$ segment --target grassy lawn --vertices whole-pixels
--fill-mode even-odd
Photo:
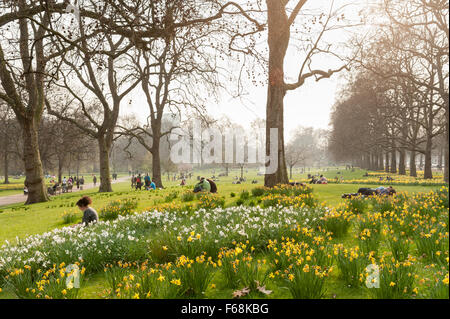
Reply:
[[[165,175],[163,182],[166,188],[162,190],[150,191],[141,191],[131,190],[130,181],[113,184],[114,193],[99,193],[93,189],[53,197],[51,201],[27,206],[19,204],[0,207],[0,245],[6,240],[13,241],[17,238],[23,238],[29,235],[42,233],[66,226],[63,222],[61,215],[66,211],[72,211],[77,213],[78,221],[81,221],[81,213],[75,206],[75,202],[83,195],[89,195],[93,200],[93,207],[99,210],[113,200],[132,198],[137,200],[138,204],[137,211],[144,211],[160,204],[170,202],[183,204],[179,195],[185,191],[192,189],[197,180],[197,175],[209,177],[218,171],[206,171],[195,172],[193,178],[187,180],[187,185],[183,187],[178,186],[179,181],[168,181]],[[231,184],[235,177],[240,175],[240,170],[232,170],[228,177],[221,177],[217,183],[219,194],[225,198],[225,207],[235,206],[242,191],[250,191],[255,187],[263,185],[263,176],[257,176],[256,170],[250,170],[244,174],[248,181],[241,184]],[[359,187],[377,187],[372,184],[327,184],[325,185],[311,185],[314,190],[314,196],[321,202],[325,202],[327,206],[335,206],[344,201],[340,196],[344,193],[355,193]],[[327,284],[327,292],[324,298],[367,298],[367,290],[360,288],[349,288],[342,284],[337,271],[331,274]],[[102,272],[87,275],[81,294],[81,298],[100,298],[108,287]],[[212,280],[220,289],[208,288],[204,295],[208,298],[230,298],[232,290],[224,285],[221,273],[217,272]],[[361,179],[365,171],[360,170],[350,171],[340,168],[311,171],[311,173],[323,174],[331,179],[340,171],[346,180],[353,179]],[[399,192],[405,191],[409,193],[427,192],[440,188],[436,186],[417,186],[399,185],[394,187]],[[333,243],[343,243],[351,246],[355,245],[355,236],[358,230],[352,227],[347,235],[338,239],[333,239]],[[273,282],[267,285],[267,289],[275,291],[269,298],[290,298],[288,290],[278,289]],[[14,298],[13,292],[3,290],[0,294],[0,299]],[[297,171],[293,178],[296,180],[304,179],[309,172],[301,174]],[[257,184],[250,183],[254,179],[258,180]],[[176,198],[171,198],[173,193],[177,193]],[[381,247],[382,251],[389,247]],[[428,271],[421,269],[423,271],[428,275]],[[254,296],[250,295],[249,298],[262,296]],[[197,202],[196,198],[193,203]]]
[[[187,185],[183,187],[178,186],[179,182],[170,181],[164,176],[163,182],[166,188],[162,190],[150,191],[139,191],[131,190],[130,182],[122,182],[113,185],[114,193],[98,193],[96,189],[85,190],[74,193],[63,194],[56,197],[52,197],[51,201],[27,206],[19,203],[6,206],[0,206],[0,244],[6,240],[11,241],[17,237],[22,238],[28,235],[41,233],[64,226],[61,216],[65,211],[77,212],[81,221],[81,213],[75,206],[76,201],[83,195],[89,195],[93,201],[93,207],[99,210],[115,199],[136,198],[138,202],[138,211],[142,211],[165,201],[166,196],[173,192],[180,192],[191,189],[196,182],[196,175],[209,176],[214,175],[212,170],[197,172],[192,178],[187,180]],[[255,187],[263,185],[263,176],[257,176],[255,169],[244,174],[248,181],[241,184],[232,184],[233,178],[240,175],[240,170],[231,170],[228,177],[220,177],[217,183],[219,194],[225,197],[225,206],[231,206],[236,203],[240,193],[245,190],[249,191]],[[374,187],[374,185],[358,184],[333,184],[319,185],[313,184],[314,194],[321,202],[325,202],[332,207],[343,201],[341,197],[342,193],[352,193],[357,191],[359,187]],[[353,172],[340,169],[328,170],[323,173],[332,176],[341,171],[347,180],[353,177],[360,178],[366,171],[357,170]],[[395,187],[397,191],[418,192],[424,192],[439,188],[435,186],[406,186],[400,185]],[[294,175],[296,179],[306,178],[306,173]],[[170,202],[181,203],[180,198],[176,198]],[[257,180],[258,184],[250,184],[253,179]],[[231,193],[235,193],[236,197],[230,197]]]

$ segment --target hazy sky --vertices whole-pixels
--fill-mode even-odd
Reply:
[[[318,82],[310,79],[301,87],[294,91],[289,91],[286,95],[284,102],[285,108],[285,133],[288,139],[295,128],[299,126],[311,126],[315,128],[328,128],[330,112],[336,96],[341,76],[335,75],[330,79],[324,79]],[[258,118],[265,119],[265,112],[267,93],[267,87],[254,87],[249,80],[246,89],[250,94],[241,99],[234,99],[223,93],[218,104],[214,102],[208,105],[208,113],[217,119],[222,115],[226,115],[233,121],[247,128],[252,121]],[[299,51],[292,44],[286,56],[285,66],[286,76],[296,77],[305,53]],[[347,19],[359,21],[358,12],[367,2],[359,0],[334,0],[334,7],[338,8],[344,5],[350,5],[343,9]],[[149,112],[146,102],[141,92],[134,92],[132,105],[125,107],[124,113],[135,112],[143,121]],[[313,67],[325,70],[341,66],[343,63],[334,58],[326,57],[313,58]],[[325,37],[325,41],[338,46],[349,37],[349,30],[334,30]],[[305,7],[306,10],[328,13],[331,1],[327,0],[310,0]],[[265,31],[262,40],[266,42],[267,31]],[[298,16],[298,21],[301,22],[302,17]],[[229,82],[227,85],[236,85]],[[350,32],[355,33],[354,28]]]

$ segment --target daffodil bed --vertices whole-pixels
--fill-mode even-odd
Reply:
[[[311,193],[280,192],[273,194],[260,194],[263,206],[247,207],[243,206],[207,208],[192,210],[157,210],[121,216],[112,221],[103,221],[88,227],[67,227],[38,235],[30,236],[13,244],[7,243],[0,248],[0,287],[11,292],[18,298],[72,298],[83,297],[83,290],[88,289],[90,276],[100,276],[104,290],[96,297],[105,298],[329,298],[337,297],[376,298],[448,298],[449,240],[448,188],[442,187],[439,191],[414,194],[400,193],[393,197],[356,198],[336,207],[326,207],[311,199]],[[81,288],[76,288],[65,279],[74,277],[75,272],[81,280]]]

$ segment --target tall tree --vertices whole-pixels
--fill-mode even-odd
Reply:
[[[33,5],[24,0],[2,2],[2,7],[8,11],[0,17],[2,27],[0,37],[4,41],[0,41],[0,80],[4,92],[0,91],[0,97],[11,107],[22,129],[23,143],[23,159],[25,167],[25,184],[29,190],[26,204],[48,201],[39,149],[38,140],[38,130],[44,107],[45,91],[48,57],[46,50],[46,30],[50,24],[51,14],[41,5]],[[12,23],[18,22],[18,29]]]
[[[329,31],[333,20],[342,18],[331,10],[328,15],[321,14],[314,17],[312,23],[318,22],[322,25],[321,29],[315,39],[310,39],[311,43],[298,72],[297,81],[290,83],[285,82],[285,59],[291,38],[291,30],[297,17],[307,2],[307,0],[298,0],[290,9],[287,5],[293,1],[285,0],[266,0],[268,23],[268,40],[269,52],[268,75],[268,88],[266,110],[266,154],[270,157],[270,147],[271,143],[276,142],[278,146],[277,153],[278,165],[276,171],[265,175],[265,186],[272,187],[279,183],[287,183],[288,181],[285,158],[284,137],[284,99],[285,95],[288,91],[297,89],[303,85],[307,79],[313,78],[317,81],[330,77],[334,74],[346,68],[346,65],[326,71],[319,69],[312,69],[311,65],[313,57],[318,54],[322,54],[331,53],[329,47],[321,47],[321,41],[325,32]],[[271,141],[270,134],[270,128],[276,128],[278,132],[277,141]],[[270,162],[265,165],[269,166]]]

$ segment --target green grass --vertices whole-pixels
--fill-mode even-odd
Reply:
[[[152,191],[139,191],[131,190],[130,181],[113,184],[114,193],[99,193],[94,189],[71,193],[53,197],[51,201],[27,206],[20,204],[16,204],[0,207],[0,246],[5,240],[14,241],[16,237],[22,238],[29,235],[41,233],[64,226],[61,216],[65,211],[71,210],[77,212],[79,218],[77,222],[81,221],[81,213],[75,206],[75,202],[83,195],[89,195],[93,200],[93,207],[99,210],[113,200],[136,197],[138,202],[137,211],[141,211],[151,206],[164,202],[164,198],[172,192],[176,191],[180,193],[187,189],[192,189],[197,180],[196,175],[208,177],[214,174],[211,170],[196,172],[192,178],[188,179],[185,187],[178,186],[179,181],[167,181],[167,177],[163,175],[163,182],[167,189]],[[221,177],[217,183],[219,194],[225,197],[225,206],[234,205],[239,198],[239,194],[244,190],[251,191],[252,188],[263,185],[263,177],[257,175],[255,170],[249,170],[245,175],[247,181],[242,184],[232,184],[233,177],[240,176],[240,170],[231,170],[229,177]],[[328,184],[326,185],[311,185],[314,189],[314,194],[320,202],[325,202],[330,206],[334,206],[344,201],[340,196],[344,193],[355,193],[359,187],[377,187],[373,185],[357,184]],[[325,298],[365,298],[365,290],[345,287],[334,272],[330,278]],[[101,293],[107,286],[102,273],[87,276],[85,287],[82,291],[81,298],[99,298]],[[338,168],[321,171],[326,177],[333,178],[339,170],[343,173],[345,179],[360,179],[366,171],[360,170],[350,171]],[[209,298],[230,298],[232,289],[208,289],[205,295]],[[396,191],[419,192],[427,192],[438,188],[434,186],[396,186]],[[267,289],[277,291],[269,298],[286,298],[290,296],[286,290],[268,285]],[[344,237],[339,239],[339,243],[352,243],[355,232],[354,228]],[[4,290],[0,295],[0,299],[14,298],[13,293]],[[307,172],[303,174],[295,173],[294,179],[304,179],[308,173],[316,173],[317,171]],[[222,280],[219,273],[213,278],[213,282],[219,287]],[[182,203],[179,195],[173,202]],[[258,180],[258,184],[251,184],[252,179]],[[250,197],[245,203],[254,200],[250,192]],[[231,192],[236,194],[235,198],[230,196]],[[218,175],[217,169],[214,175]],[[194,203],[198,200],[194,199]]]
[[[65,211],[71,210],[78,212],[75,203],[82,195],[89,195],[93,200],[93,207],[99,210],[115,199],[124,199],[130,197],[136,197],[138,201],[138,212],[164,201],[165,196],[174,191],[182,192],[187,189],[192,189],[196,181],[196,175],[212,176],[212,171],[202,171],[195,174],[192,178],[187,180],[187,185],[183,187],[178,186],[179,182],[167,181],[164,175],[163,182],[167,189],[154,191],[139,191],[131,190],[130,182],[122,182],[113,185],[114,193],[99,193],[94,189],[65,194],[53,198],[49,202],[30,205],[16,204],[0,207],[0,245],[6,240],[11,241],[17,237],[22,238],[34,234],[42,233],[60,227],[64,227],[61,216]],[[225,197],[225,205],[230,206],[235,204],[243,190],[249,191],[254,187],[263,185],[263,176],[257,176],[256,171],[252,170],[245,174],[247,181],[242,184],[232,184],[233,176],[239,176],[239,170],[234,170],[226,177],[221,177],[217,183],[219,194]],[[355,184],[328,184],[326,185],[312,185],[315,195],[321,202],[325,202],[329,205],[334,206],[342,202],[341,195],[345,193],[356,192],[359,187],[374,187],[373,185]],[[438,188],[434,186],[396,186],[397,191],[424,192]],[[357,170],[356,172],[347,171],[350,175],[361,176],[365,171]],[[179,196],[172,202],[181,203]],[[258,180],[258,184],[251,184],[252,179]],[[229,196],[233,192],[238,195],[234,197]],[[252,195],[246,202],[253,200]],[[81,222],[81,212],[79,214]]]

